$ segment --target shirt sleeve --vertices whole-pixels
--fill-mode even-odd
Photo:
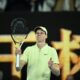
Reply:
[[[53,62],[59,64],[59,63],[58,55],[56,49],[55,50],[53,47],[52,52],[51,56],[53,57],[51,57]]]
[[[22,60],[26,62],[28,61],[29,55],[29,48],[26,48],[20,58],[20,60]]]

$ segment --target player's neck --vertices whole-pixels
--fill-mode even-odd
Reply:
[[[37,45],[39,49],[40,47],[40,49],[44,47],[46,44],[45,42],[41,43],[43,42],[38,42]]]

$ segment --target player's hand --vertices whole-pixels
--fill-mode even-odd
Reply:
[[[49,68],[51,68],[53,64],[52,58],[50,58],[50,61],[49,59],[48,64]]]
[[[20,48],[16,48],[15,53],[17,54],[21,54],[21,49]]]

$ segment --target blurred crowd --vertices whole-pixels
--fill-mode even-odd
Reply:
[[[23,11],[38,12],[45,12],[60,11],[80,11],[80,0],[0,0],[0,12],[7,11]]]
[[[0,12],[7,11],[23,11],[38,12],[45,12],[60,11],[80,11],[80,0],[0,0]]]

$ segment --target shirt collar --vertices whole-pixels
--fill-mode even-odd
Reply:
[[[40,49],[38,47],[36,43],[35,46],[35,47],[40,50],[42,50],[40,51],[46,50],[46,49],[48,45],[46,42],[46,45]]]

